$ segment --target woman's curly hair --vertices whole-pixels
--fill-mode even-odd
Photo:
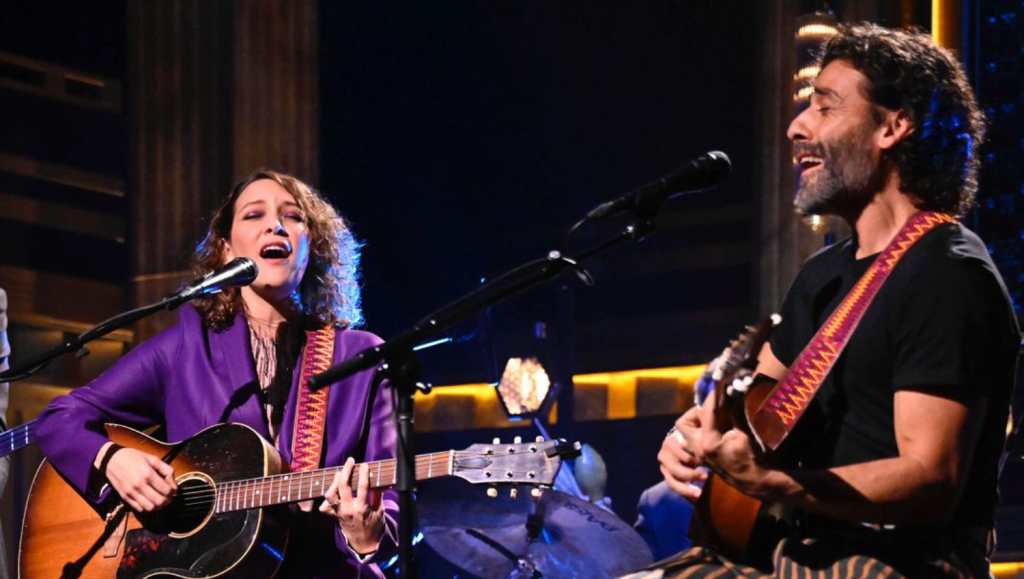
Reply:
[[[962,216],[972,207],[977,188],[978,148],[984,137],[986,123],[961,65],[949,51],[935,45],[930,36],[923,32],[888,29],[868,22],[839,26],[839,33],[824,44],[819,58],[822,69],[834,60],[845,60],[867,77],[866,95],[872,103],[890,110],[903,110],[914,123],[914,131],[890,151],[890,157],[897,166],[903,189],[919,198],[921,209],[940,211]]]
[[[295,177],[267,169],[260,169],[245,177],[234,186],[222,205],[214,214],[204,239],[199,243],[191,260],[191,270],[196,277],[205,275],[224,264],[226,242],[230,239],[236,201],[242,192],[253,182],[267,178],[280,185],[294,197],[305,216],[310,239],[310,256],[308,265],[298,290],[298,300],[307,324],[319,326],[332,325],[343,327],[357,327],[363,322],[360,305],[359,264],[362,244],[356,240],[344,220],[329,203],[310,187]],[[228,327],[243,306],[239,288],[229,288],[217,294],[197,299],[194,304],[208,326],[218,330]]]

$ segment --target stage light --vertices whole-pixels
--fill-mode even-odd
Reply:
[[[827,230],[827,221],[822,215],[813,214],[808,216],[804,219],[804,223],[809,227],[811,231],[817,234],[824,234]]]
[[[807,105],[813,92],[812,83],[820,71],[816,61],[819,49],[826,40],[838,33],[837,23],[834,15],[829,12],[817,12],[801,16],[797,19],[794,46],[797,55],[796,62],[796,71],[793,76],[794,88],[792,99],[798,110],[802,107]]]
[[[802,103],[806,104],[809,100],[814,90],[813,86],[808,85],[802,87],[795,92],[793,96],[793,101],[796,103]]]
[[[820,67],[816,65],[801,67],[794,76],[794,80],[800,82],[807,82],[815,79],[820,71]]]
[[[500,400],[507,414],[511,417],[521,417],[535,413],[541,408],[551,388],[551,383],[547,372],[536,358],[523,358],[513,357],[508,360],[499,383],[496,388]]]
[[[808,23],[798,28],[795,38],[802,39],[817,37],[829,37],[838,33],[837,28],[833,25],[826,23]]]

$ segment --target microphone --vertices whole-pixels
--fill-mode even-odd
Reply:
[[[632,209],[639,215],[647,217],[653,216],[666,200],[717,185],[727,177],[732,169],[729,157],[722,151],[710,151],[691,160],[673,172],[657,180],[643,186],[620,197],[597,206],[585,215],[584,221],[598,219]]]
[[[164,300],[178,304],[194,298],[219,292],[225,288],[249,285],[255,280],[258,274],[258,268],[253,259],[242,257],[235,259],[218,269],[194,281],[184,288]]]

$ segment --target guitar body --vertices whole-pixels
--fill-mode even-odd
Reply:
[[[45,461],[32,484],[24,520],[19,556],[19,577],[26,579],[138,579],[161,578],[192,579],[254,579],[274,577],[284,559],[289,527],[288,504],[321,498],[343,466],[283,473],[279,453],[254,430],[240,424],[222,424],[209,427],[187,440],[169,446],[127,427],[108,425],[106,430],[113,442],[151,455],[173,466],[179,491],[168,506],[152,514],[130,512],[115,493],[98,510],[88,503]],[[580,445],[558,440],[538,440],[532,443],[473,445],[464,450],[429,453],[415,456],[416,480],[456,475],[473,484],[552,485],[563,458],[579,456]],[[395,458],[367,462],[370,488],[392,487],[399,477]],[[503,473],[497,482],[492,473]]]
[[[771,529],[777,522],[777,518],[767,513],[764,503],[737,490],[716,474],[710,472],[695,508],[689,535],[698,544],[711,548],[733,560],[741,561],[756,566],[766,562],[765,558],[770,557],[771,541],[758,541],[757,538],[767,538],[773,536]],[[755,382],[733,411],[732,424],[749,432],[743,415],[757,408],[770,392],[771,383]]]
[[[711,548],[732,560],[749,561],[752,557],[751,540],[763,505],[761,501],[745,495],[731,486],[723,479],[711,472],[704,485],[700,498],[695,506],[695,515],[691,527],[690,534],[696,543]]]
[[[154,577],[196,578],[247,578],[272,577],[280,565],[287,543],[288,531],[285,506],[258,508],[214,514],[212,496],[216,482],[277,474],[281,469],[280,457],[257,433],[244,425],[224,424],[213,426],[178,444],[167,445],[127,427],[108,425],[109,438],[122,446],[139,450],[171,463],[180,490],[170,505],[154,514],[137,515],[117,500],[108,501],[112,508],[100,515],[46,461],[40,466],[32,486],[24,519],[19,559],[19,578],[30,579],[82,578],[87,579],[138,579]]]

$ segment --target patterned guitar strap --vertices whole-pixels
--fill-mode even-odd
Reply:
[[[801,417],[844,349],[866,311],[897,264],[910,248],[927,233],[939,225],[956,222],[952,216],[942,213],[922,211],[913,215],[853,287],[805,347],[780,382],[776,384],[754,412],[747,417],[751,430],[763,449],[776,450]]]
[[[290,471],[294,472],[317,469],[320,464],[326,420],[329,386],[314,391],[309,388],[308,382],[312,376],[328,369],[332,363],[335,340],[335,329],[332,325],[319,329],[306,332],[306,345],[302,356],[296,412],[292,441]]]

